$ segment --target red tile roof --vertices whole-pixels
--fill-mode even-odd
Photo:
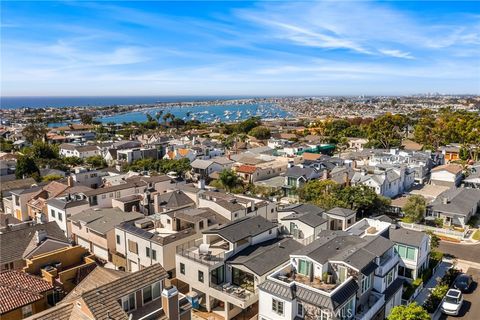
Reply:
[[[9,271],[4,271],[0,273],[0,314],[3,314],[39,300],[43,298],[42,293],[53,289],[52,284],[38,277],[30,275],[26,273],[18,271],[11,270]]]
[[[256,170],[257,168],[255,166],[247,165],[240,165],[236,170],[237,172],[244,173],[253,174]]]

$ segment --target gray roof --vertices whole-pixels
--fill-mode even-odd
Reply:
[[[105,208],[97,210],[90,209],[74,215],[69,218],[70,221],[76,222],[85,223],[88,228],[93,230],[101,234],[105,234],[109,231],[113,229],[117,226],[126,221],[130,221],[142,218],[145,216],[141,213],[133,212],[124,212],[118,208]]]
[[[457,215],[461,215],[463,216],[468,215],[471,210],[479,205],[480,201],[480,190],[478,189],[456,188],[452,188],[445,191],[438,196],[430,205],[433,211],[435,211]],[[448,199],[448,203],[444,203],[444,199]]]
[[[346,302],[350,298],[355,295],[359,288],[356,282],[352,279],[345,284],[331,296],[322,293],[316,290],[311,290],[302,286],[294,286],[292,287],[269,280],[266,281],[259,285],[259,289],[286,300],[290,301],[296,298],[301,301],[317,306],[334,310]]]
[[[47,233],[47,239],[55,239],[68,244],[68,241],[65,235],[56,222],[52,221],[44,224],[28,225],[24,225],[17,227],[10,231],[3,231],[0,235],[0,262],[1,264],[13,261],[21,260],[25,254],[27,254],[38,247],[35,237],[36,232],[42,230]]]
[[[207,169],[211,164],[212,166],[213,162],[212,160],[208,160],[196,159],[191,163],[191,167],[193,168],[202,169]]]
[[[420,247],[423,240],[426,235],[425,233],[418,231],[411,230],[404,228],[399,227],[395,229],[393,228],[389,228],[389,239],[394,242],[408,245],[416,247]]]
[[[183,192],[179,190],[175,190],[175,191],[159,194],[159,202],[160,206],[167,208],[177,208],[185,206],[194,204],[195,202]]]
[[[294,204],[283,208],[278,210],[278,212],[287,212],[291,211],[298,214],[313,213],[323,213],[325,210],[322,208],[312,204],[307,203],[304,203],[300,204]]]
[[[338,216],[347,217],[353,214],[355,214],[355,211],[345,208],[336,207],[327,211],[328,214],[336,215]]]
[[[275,239],[270,241],[266,241],[249,247],[234,256],[228,260],[228,264],[236,265],[240,264],[246,267],[252,271],[257,275],[261,276],[271,271],[277,267],[288,261],[291,253],[301,248],[303,246],[298,242],[291,238],[287,238],[283,239]]]
[[[303,168],[298,166],[294,166],[292,167],[287,169],[285,176],[290,177],[296,178],[303,177],[307,179],[310,176],[315,172],[315,169],[309,167]]]
[[[385,296],[385,301],[388,301],[399,289],[400,291],[403,286],[403,284],[405,280],[402,278],[398,277],[384,292]]]
[[[297,220],[308,225],[309,226],[314,228],[318,226],[328,222],[329,221],[324,218],[323,219],[322,213],[317,213],[309,212],[311,213],[306,213],[300,214],[294,213],[287,216],[281,219],[282,220]]]
[[[64,198],[54,198],[47,200],[47,204],[53,207],[60,209],[65,209],[80,206],[89,204],[88,203],[87,199],[77,200],[67,201],[66,202]]]
[[[228,241],[233,242],[249,237],[253,237],[276,227],[276,224],[273,223],[260,216],[250,217],[242,218],[216,228],[211,229],[203,232],[205,234],[217,234],[219,235]]]

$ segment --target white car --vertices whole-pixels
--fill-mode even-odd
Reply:
[[[446,314],[455,316],[459,314],[461,308],[463,303],[463,297],[462,292],[456,289],[449,289],[447,293],[443,299],[441,305],[441,311]]]

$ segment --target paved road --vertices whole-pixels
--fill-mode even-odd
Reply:
[[[480,281],[480,269],[469,268],[467,271],[468,274],[471,274],[474,280],[473,291],[464,294],[464,302],[461,309],[458,317],[447,316],[442,314],[441,319],[449,319],[478,320],[480,317],[480,288],[477,287]]]
[[[448,242],[440,241],[440,246],[439,244],[438,250],[444,253],[447,253],[452,255],[459,259],[480,263],[480,244],[470,245],[466,245]]]

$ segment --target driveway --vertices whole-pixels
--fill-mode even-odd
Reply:
[[[480,263],[480,244],[461,244],[441,241],[437,250],[441,252],[449,254],[454,256],[458,259],[470,261]]]
[[[466,273],[472,275],[474,281],[473,288],[472,286],[473,291],[464,294],[464,302],[461,309],[458,317],[447,316],[443,314],[441,315],[440,319],[451,319],[478,320],[480,313],[480,288],[477,288],[478,284],[480,281],[480,269],[469,268]]]

